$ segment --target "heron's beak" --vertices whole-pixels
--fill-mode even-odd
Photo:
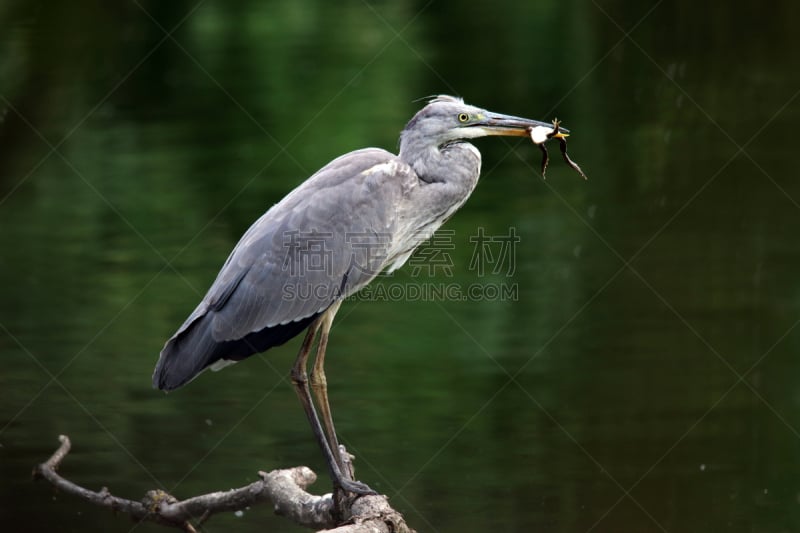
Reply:
[[[481,129],[485,135],[520,136],[528,136],[532,128],[542,127],[552,130],[553,124],[514,116],[487,112],[484,120],[474,125]],[[558,137],[565,136],[570,132],[564,127],[559,129]]]

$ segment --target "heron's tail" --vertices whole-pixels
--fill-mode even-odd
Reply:
[[[285,343],[308,327],[322,312],[292,322],[267,327],[247,334],[242,337],[228,340],[214,338],[214,320],[220,318],[215,315],[215,311],[198,307],[173,337],[169,339],[162,350],[153,375],[153,386],[158,389],[168,391],[176,389],[192,380],[207,368],[219,369],[215,364],[239,361],[251,355]]]
[[[171,391],[189,382],[211,365],[223,357],[219,352],[220,344],[213,339],[210,326],[212,321],[207,315],[201,315],[183,325],[174,336],[167,341],[161,353],[153,374],[153,386],[158,389],[166,391]]]

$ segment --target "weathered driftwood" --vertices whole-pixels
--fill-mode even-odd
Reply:
[[[97,505],[130,515],[135,521],[149,521],[190,532],[196,532],[195,526],[200,525],[216,513],[237,511],[265,502],[271,503],[276,513],[299,525],[313,529],[345,533],[412,532],[398,512],[391,508],[386,497],[377,495],[340,499],[337,509],[332,493],[321,496],[309,494],[305,489],[316,481],[316,473],[304,466],[259,473],[260,479],[243,487],[226,491],[215,492],[180,500],[161,490],[148,491],[140,502],[112,495],[106,486],[99,491],[89,490],[59,475],[56,470],[70,450],[71,444],[67,436],[61,434],[59,447],[47,461],[36,466],[33,472],[35,478],[43,478],[63,492],[75,495]]]

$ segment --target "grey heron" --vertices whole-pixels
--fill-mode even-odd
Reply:
[[[383,271],[391,272],[403,265],[420,243],[434,233],[468,198],[478,183],[482,155],[468,140],[489,135],[528,136],[532,128],[553,128],[552,124],[492,112],[466,104],[459,98],[444,95],[433,98],[411,119],[400,134],[399,155],[377,148],[357,149],[330,162],[267,211],[244,234],[227,259],[204,298],[163,347],[153,375],[153,387],[167,391],[181,387],[207,368],[216,369],[279,345],[307,330],[290,376],[324,456],[335,488],[358,494],[374,493],[366,484],[352,479],[343,463],[329,407],[324,362],[330,327],[343,299],[364,287]],[[320,335],[310,378],[307,374],[307,363],[316,335]]]

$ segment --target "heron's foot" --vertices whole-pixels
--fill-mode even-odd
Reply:
[[[335,482],[338,487],[347,492],[359,495],[377,495],[378,493],[372,489],[366,484],[359,481],[342,479]]]

